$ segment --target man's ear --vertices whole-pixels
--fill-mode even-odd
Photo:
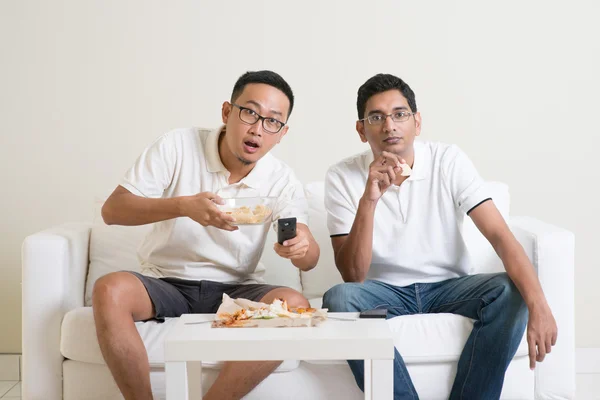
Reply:
[[[228,119],[232,110],[232,104],[227,101],[225,101],[222,106],[222,122],[225,124],[227,124]]]
[[[421,124],[422,122],[420,112],[418,112],[414,114],[415,124],[416,129],[415,131],[415,135],[418,136],[420,135],[421,131]]]
[[[289,127],[289,125],[285,125],[280,132],[280,135],[277,141],[277,143],[281,143],[280,142],[285,135],[287,134]]]
[[[356,124],[356,129],[359,135],[361,140],[363,143],[367,143],[368,142],[365,134],[365,125],[364,121],[357,121]]]

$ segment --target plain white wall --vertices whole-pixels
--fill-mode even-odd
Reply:
[[[365,148],[354,131],[357,87],[376,72],[389,72],[404,78],[414,89],[423,119],[422,138],[459,144],[471,157],[485,178],[509,183],[512,195],[512,215],[531,215],[576,232],[577,346],[600,347],[599,291],[597,287],[600,277],[596,233],[600,220],[594,195],[599,176],[594,157],[600,144],[598,124],[592,116],[600,104],[598,4],[593,1],[569,2],[498,2],[340,1],[266,2],[138,1],[0,1],[0,175],[1,179],[0,302],[3,316],[0,331],[0,352],[20,352],[20,247],[24,236],[65,221],[91,220],[95,199],[108,195],[141,150],[160,134],[177,127],[197,126],[214,127],[220,122],[220,108],[238,76],[247,70],[272,69],[283,75],[294,89],[298,101],[290,122],[290,132],[274,152],[292,166],[303,181],[321,180],[329,164]]]

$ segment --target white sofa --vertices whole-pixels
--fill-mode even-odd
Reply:
[[[89,224],[66,224],[28,236],[23,243],[23,371],[22,395],[24,400],[81,400],[122,398],[103,360],[97,343],[89,296],[93,281],[105,273],[122,269],[138,269],[135,249],[148,227],[105,226],[100,220]],[[558,343],[546,360],[533,372],[528,369],[527,347],[524,339],[508,370],[502,395],[502,399],[573,399],[575,390],[574,347],[574,238],[572,233],[534,219],[508,217],[509,201],[508,188],[502,183],[490,183],[496,203],[535,266],[559,327]],[[472,320],[449,314],[433,314],[397,317],[388,321],[395,335],[395,344],[403,356],[421,399],[447,399],[455,373],[457,359],[472,328]],[[363,395],[357,388],[348,366],[343,362],[311,362],[286,360],[279,369],[248,395],[246,399],[360,399]],[[334,264],[323,204],[323,183],[317,182],[304,186],[310,205],[310,226],[321,247],[321,259],[316,269],[302,274],[288,262],[276,256],[270,245],[276,238],[271,231],[261,262],[266,266],[265,280],[270,283],[287,285],[300,291],[318,307],[324,291],[341,280]],[[162,324],[150,322],[136,324],[149,353],[153,391],[157,400],[165,397],[163,365],[163,339],[174,323],[174,318]],[[476,268],[472,273],[501,271],[502,265],[490,246],[467,217],[463,231]],[[218,366],[203,369],[203,387],[207,388],[216,377]]]

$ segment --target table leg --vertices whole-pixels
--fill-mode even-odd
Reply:
[[[393,359],[387,360],[365,360],[364,365],[364,388],[365,400],[393,400]]]
[[[203,396],[202,391],[202,363],[199,361],[195,361],[193,362],[187,362],[187,380],[190,400],[201,400]]]
[[[165,364],[166,396],[167,400],[189,400],[188,393],[188,382],[186,362],[166,362]]]

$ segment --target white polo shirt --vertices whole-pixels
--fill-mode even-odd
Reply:
[[[472,267],[462,234],[463,219],[468,211],[490,198],[484,182],[469,159],[457,146],[437,143],[415,141],[415,157],[411,176],[399,186],[392,185],[377,203],[374,220],[372,260],[367,279],[377,280],[397,286],[405,286],[418,282],[435,282],[467,275]],[[326,177],[325,188],[325,202],[329,232],[332,236],[348,234],[352,227],[360,199],[364,193],[370,164],[374,158],[373,153],[369,150],[344,160],[329,169]]]
[[[223,126],[213,131],[195,128],[174,130],[160,137],[144,151],[122,180],[121,185],[135,195],[151,198],[165,198],[194,195],[201,192],[212,192],[223,197],[239,197],[270,196],[279,198],[273,212],[273,218],[297,217],[297,222],[307,224],[307,204],[302,186],[288,166],[268,153],[260,159],[250,173],[238,183],[229,185],[228,180],[230,174],[221,161],[218,150],[218,140]],[[212,227],[205,227],[185,216],[156,223],[137,251],[142,267],[142,274],[158,277],[174,277],[193,280],[210,280],[228,283],[241,283],[262,282],[263,268],[257,269],[270,224],[242,226],[237,231],[231,232]]]

